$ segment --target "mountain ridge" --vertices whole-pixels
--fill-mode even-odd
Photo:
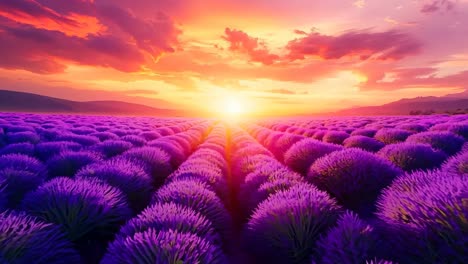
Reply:
[[[468,112],[468,93],[466,90],[465,92],[438,97],[436,96],[432,96],[409,98],[403,98],[399,100],[385,104],[376,106],[364,106],[348,108],[337,111],[329,114],[340,115],[405,115],[423,113],[421,114],[442,113],[455,113],[460,110]]]
[[[75,101],[47,96],[31,93],[21,92],[6,90],[0,90],[0,111],[15,112],[28,112],[51,113],[66,113],[89,114],[102,114],[125,115],[138,115],[161,116],[185,116],[189,113],[179,110],[151,107],[145,105],[120,101],[102,101]]]

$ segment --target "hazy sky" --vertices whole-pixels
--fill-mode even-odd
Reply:
[[[378,0],[330,0],[324,1],[302,0],[36,0],[0,0],[0,88],[33,92],[77,100],[125,100],[158,106],[197,107],[211,109],[222,107],[227,98],[236,98],[247,110],[276,113],[313,112],[326,111],[358,105],[375,105],[407,97],[438,95],[461,92],[468,86],[468,0]]]

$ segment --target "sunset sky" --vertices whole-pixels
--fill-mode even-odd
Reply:
[[[235,98],[246,111],[260,113],[287,113],[324,112],[359,105],[378,105],[403,98],[458,93],[468,89],[468,0],[381,0],[329,0],[325,1],[303,0],[0,0],[0,89],[24,91],[75,100],[119,100],[141,103],[156,107],[212,110],[223,107],[228,98]]]

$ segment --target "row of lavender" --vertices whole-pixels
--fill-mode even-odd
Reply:
[[[307,263],[306,259],[298,260],[298,256],[309,255],[308,261],[319,263],[364,263],[372,258],[385,259],[401,263],[466,263],[468,259],[467,249],[468,243],[468,190],[468,149],[463,147],[467,140],[468,116],[437,116],[433,117],[396,117],[282,121],[258,122],[261,126],[254,124],[244,124],[245,129],[280,161],[303,176],[304,180],[326,194],[328,203],[317,200],[317,194],[311,195],[299,194],[292,183],[296,180],[287,180],[269,190],[269,200],[279,199],[270,204],[266,202],[259,205],[250,221],[256,220],[256,214],[269,214],[270,221],[276,221],[276,229],[280,226],[285,229],[262,230],[278,244],[265,251],[278,253],[269,263]],[[318,217],[291,202],[284,202],[289,194],[296,200],[321,205],[321,210],[329,210]],[[347,212],[329,217],[330,210],[338,208]],[[282,172],[287,179],[291,173]],[[247,175],[246,179],[254,175]]]
[[[0,263],[121,263],[173,263],[179,259],[186,260],[190,263],[202,260],[203,263],[224,262],[223,244],[228,234],[230,217],[214,190],[225,196],[227,167],[225,148],[227,141],[221,127],[214,127],[213,121],[201,120],[125,118],[4,114],[0,119]],[[153,251],[149,255],[144,251],[145,246]]]
[[[241,127],[205,120],[29,115],[0,115],[0,211],[5,210],[0,216],[0,263],[267,263],[455,263],[467,263],[467,173],[468,151],[463,149],[466,117],[397,117],[267,121],[245,124]],[[377,135],[401,129],[409,131],[402,143],[387,142]],[[359,135],[380,148],[372,149],[345,143]],[[410,142],[411,137],[434,132],[450,136],[432,137],[426,142]],[[385,149],[398,149],[400,160],[385,155]],[[424,151],[409,151],[402,147],[407,145]]]

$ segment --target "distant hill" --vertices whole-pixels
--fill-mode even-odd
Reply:
[[[0,90],[0,111],[13,112],[29,112],[52,113],[69,113],[92,114],[132,115],[157,116],[184,116],[188,113],[180,110],[165,109],[155,108],[143,105],[119,101],[93,101],[81,102],[68,100],[28,93],[4,90]]]
[[[468,113],[468,93],[464,92],[459,94],[454,94],[441,97],[420,97],[408,99],[404,99],[386,104],[378,106],[357,107],[341,110],[331,114],[335,115],[344,115],[348,116],[353,115],[399,115],[420,114],[443,113]]]

